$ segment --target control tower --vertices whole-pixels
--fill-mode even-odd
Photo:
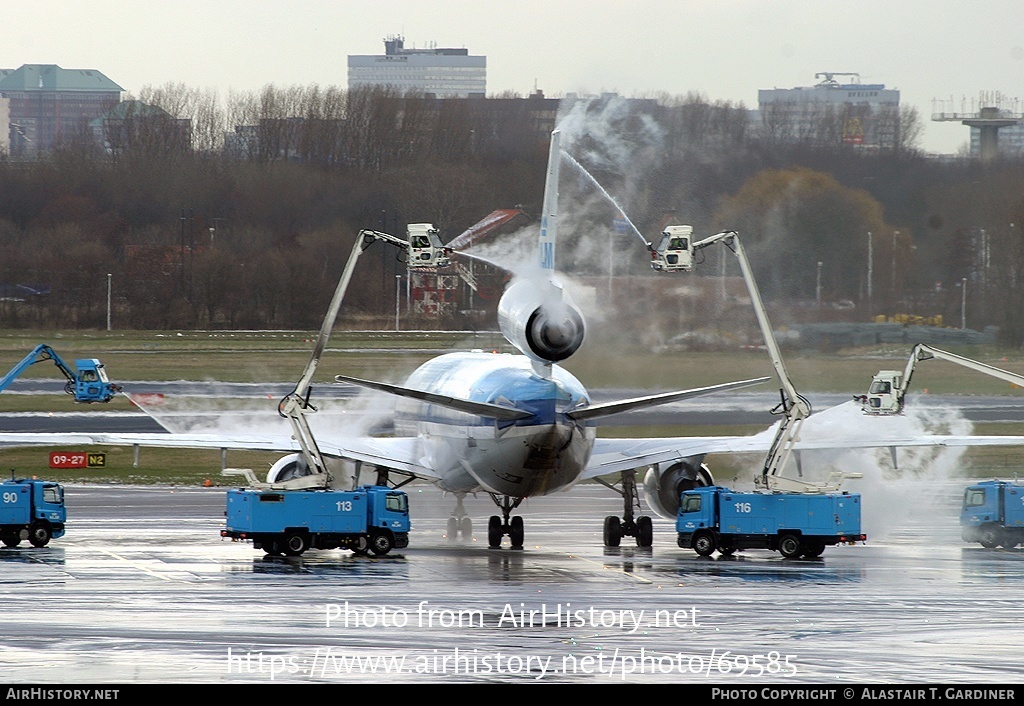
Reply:
[[[955,111],[952,98],[948,101],[933,100],[932,121],[940,122],[959,121],[965,125],[979,130],[979,154],[982,161],[991,161],[999,155],[998,137],[1000,129],[1012,127],[1024,122],[1024,115],[1020,111],[1020,101],[1015,98],[1011,99],[998,92],[981,92],[977,100],[971,99],[969,108],[966,97],[961,102],[960,111]]]

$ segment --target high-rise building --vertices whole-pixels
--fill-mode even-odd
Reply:
[[[106,113],[120,102],[123,89],[100,72],[92,69],[66,69],[50,64],[26,64],[15,70],[0,70],[0,97],[9,101],[8,149],[12,156],[30,157],[49,150],[60,143],[91,139],[90,121]]]
[[[769,140],[787,143],[806,143],[818,146],[846,144],[871,149],[894,147],[897,143],[899,127],[899,90],[888,89],[882,84],[861,84],[859,75],[854,73],[823,72],[815,75],[825,79],[814,86],[785,89],[767,89],[758,91],[761,132]],[[839,83],[834,76],[851,76],[857,78],[855,82]]]
[[[470,56],[466,48],[446,48],[408,49],[404,47],[404,37],[394,36],[385,39],[385,55],[348,55],[348,90],[367,86],[380,85],[390,86],[403,94],[411,91],[423,95],[429,94],[439,97],[459,97],[484,96],[486,92],[486,56]]]

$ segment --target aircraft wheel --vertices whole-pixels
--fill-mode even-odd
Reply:
[[[803,552],[803,547],[799,537],[792,534],[786,534],[781,537],[779,541],[779,552],[786,558],[798,558]]]
[[[283,550],[286,555],[291,556],[300,556],[309,546],[309,541],[307,536],[301,532],[293,532],[286,536]]]
[[[493,514],[489,519],[488,526],[488,542],[490,548],[496,548],[500,547],[503,535],[501,518]]]
[[[619,547],[621,540],[621,524],[618,516],[607,516],[604,521],[604,528],[603,535],[605,547]]]
[[[449,541],[456,541],[457,537],[458,529],[458,520],[454,517],[450,517],[447,522],[447,527],[446,531],[447,537]]]
[[[46,546],[49,542],[52,536],[51,528],[45,524],[35,524],[30,530],[29,540],[32,545],[37,548]]]
[[[638,547],[650,548],[653,543],[653,525],[650,516],[641,516],[637,518],[637,527],[636,542]]]
[[[714,537],[709,531],[699,531],[693,538],[693,549],[701,556],[709,556],[714,553],[716,546],[716,542]]]
[[[370,541],[370,550],[376,555],[386,555],[393,547],[393,540],[391,534],[388,532],[382,532],[373,536]]]
[[[472,521],[470,517],[466,516],[461,519],[460,528],[463,540],[468,541],[472,539]]]
[[[510,523],[509,532],[510,542],[513,549],[522,549],[524,541],[524,523],[521,516],[515,516],[511,518]]]

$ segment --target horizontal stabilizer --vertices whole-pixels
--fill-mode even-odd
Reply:
[[[496,419],[504,421],[514,421],[532,416],[532,413],[514,408],[487,403],[455,398],[447,396],[384,383],[359,379],[336,374],[335,381],[343,383],[348,383],[403,397],[419,400],[467,413]]]
[[[566,416],[577,421],[584,421],[620,413],[659,405],[690,398],[765,383],[770,377],[752,379],[680,391],[671,392],[636,398],[593,405],[579,410],[568,412]]]

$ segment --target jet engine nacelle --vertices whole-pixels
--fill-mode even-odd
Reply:
[[[532,359],[544,363],[555,363],[566,359],[579,349],[584,339],[585,325],[581,314],[561,287],[548,283],[541,284],[525,279],[513,283],[503,294],[498,307],[498,319],[501,330],[506,339],[521,352]]]
[[[268,472],[267,477],[267,483],[281,482],[303,476],[312,474],[302,453],[294,453],[285,456],[274,463]]]
[[[644,476],[643,489],[647,505],[659,515],[667,519],[675,519],[679,510],[682,492],[698,487],[715,485],[712,474],[706,465],[701,462],[702,456],[689,458],[669,466],[663,470],[656,466],[651,467]]]

